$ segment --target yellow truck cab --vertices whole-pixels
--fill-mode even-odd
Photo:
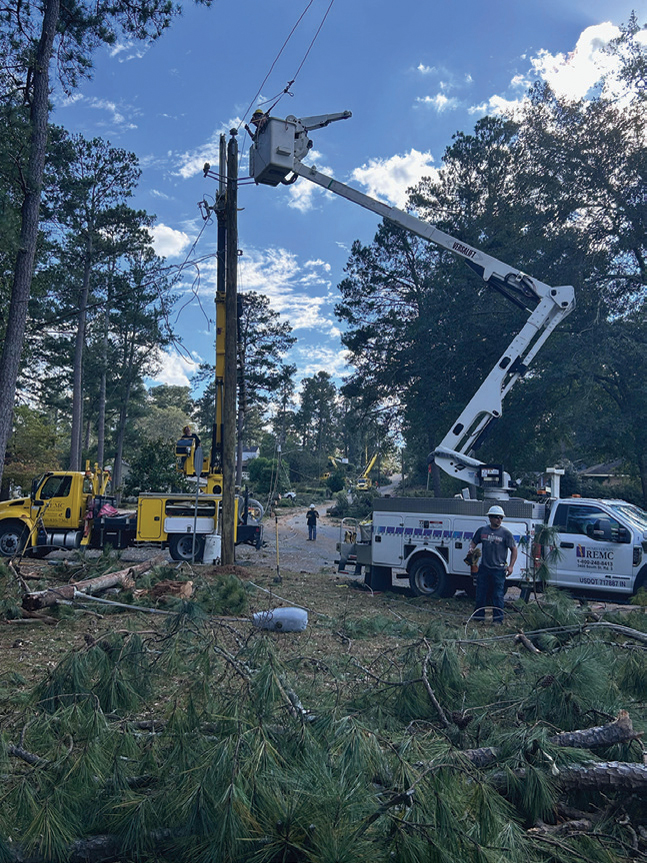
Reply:
[[[61,548],[74,548],[89,544],[92,518],[105,503],[114,503],[114,498],[107,496],[106,491],[110,482],[110,473],[95,467],[92,472],[87,465],[85,471],[62,471],[46,472],[33,480],[30,497],[0,502],[0,556],[9,557],[22,553],[26,548],[34,556],[43,556],[54,547]]]

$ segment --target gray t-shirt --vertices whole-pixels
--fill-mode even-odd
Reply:
[[[491,569],[500,569],[506,567],[508,550],[517,547],[512,534],[507,528],[501,526],[493,530],[489,525],[478,528],[474,534],[472,541],[475,545],[482,544],[482,566]]]

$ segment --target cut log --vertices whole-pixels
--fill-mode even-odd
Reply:
[[[553,780],[564,792],[583,791],[624,791],[643,795],[647,793],[647,766],[639,763],[621,762],[601,762],[559,769]],[[498,791],[505,793],[509,783],[509,775],[501,772],[490,776],[489,780]],[[522,780],[526,777],[526,769],[514,770],[514,776]]]
[[[166,561],[166,555],[157,555],[157,556],[127,569],[105,574],[94,578],[36,592],[25,594],[22,601],[23,608],[32,611],[56,605],[60,600],[72,600],[77,592],[93,595],[114,586],[131,587],[135,585],[135,577]]]
[[[560,733],[548,739],[554,745],[573,748],[591,748],[629,742],[642,738],[643,733],[634,731],[630,715],[624,710],[619,712],[618,717],[612,723],[588,729]],[[485,747],[477,749],[466,750],[461,753],[471,761],[477,768],[483,768],[496,761],[498,757],[498,749],[491,747]]]

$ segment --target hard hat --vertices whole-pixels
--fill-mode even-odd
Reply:
[[[504,517],[505,513],[502,507],[498,505],[494,505],[490,507],[487,513],[488,516],[499,516]]]
[[[257,119],[263,116],[264,115],[264,111],[262,109],[258,108],[253,112],[252,119]]]
[[[315,508],[315,505],[314,504],[310,504],[310,507],[308,508]]]

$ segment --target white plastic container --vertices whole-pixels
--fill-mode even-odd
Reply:
[[[214,533],[206,534],[203,555],[203,563],[207,564],[208,563],[213,564],[220,563],[221,555],[221,535]]]
[[[268,630],[286,632],[298,632],[303,631],[307,628],[308,616],[306,610],[299,608],[277,608],[277,609],[254,613],[252,620],[255,626],[261,629]]]

